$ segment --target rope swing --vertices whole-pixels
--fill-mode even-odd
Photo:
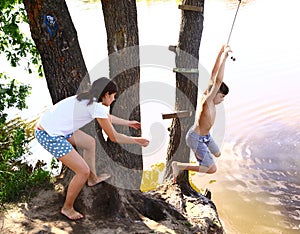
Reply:
[[[230,40],[234,25],[236,20],[237,14],[238,13],[241,2],[241,0],[239,0],[239,4],[238,4],[236,12],[234,18],[231,28],[228,38],[227,43],[228,46]],[[234,62],[236,60],[234,56],[231,56],[231,58]]]

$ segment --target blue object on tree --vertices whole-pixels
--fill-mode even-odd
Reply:
[[[58,25],[54,16],[50,15],[44,15],[44,23],[50,36],[50,40],[51,39],[57,34],[58,29]]]

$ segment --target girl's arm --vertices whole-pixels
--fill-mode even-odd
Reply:
[[[112,124],[127,126],[131,127],[135,129],[139,129],[141,128],[141,124],[137,121],[131,120],[127,120],[117,117],[113,115],[109,114],[109,118],[110,118]]]
[[[125,135],[117,132],[114,128],[112,124],[109,119],[103,118],[97,118],[97,121],[108,137],[112,142],[116,142],[120,144],[138,144],[145,147],[146,146],[149,144],[149,140],[146,139],[141,137],[134,137]]]

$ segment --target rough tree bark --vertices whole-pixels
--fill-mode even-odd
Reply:
[[[35,43],[40,54],[49,91],[54,104],[62,99],[75,94],[79,89],[82,79],[88,74],[78,41],[76,30],[74,26],[65,1],[37,0],[23,0],[27,14],[29,20],[31,35]]]
[[[119,90],[117,96],[117,100],[111,108],[111,113],[122,118],[140,121],[139,90],[140,75],[139,60],[139,43],[137,19],[137,11],[135,1],[117,0],[103,0],[102,5],[107,35],[107,42],[109,61],[110,78],[116,82]],[[110,167],[113,177],[111,182],[118,187],[131,190],[139,190],[141,182],[143,166],[142,157],[142,150],[140,146],[136,145],[121,145],[108,141],[107,144],[100,135],[101,143],[110,157]],[[135,136],[139,136],[140,132],[127,127],[115,126],[116,130],[125,134]],[[102,135],[102,131],[98,131],[98,134]]]

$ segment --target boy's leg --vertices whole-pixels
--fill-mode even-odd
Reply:
[[[88,186],[92,186],[97,184],[109,178],[110,176],[111,175],[105,173],[100,175],[101,176],[97,176],[95,162],[95,154],[96,146],[95,139],[81,130],[76,130],[72,137],[67,140],[72,144],[75,145],[80,148],[83,149],[83,157],[90,169],[90,175],[88,179]]]
[[[197,165],[190,163],[183,163],[175,161],[172,162],[173,177],[173,181],[176,182],[177,177],[180,173],[181,171],[188,170],[199,172],[205,172],[209,169],[206,167],[205,167]]]
[[[211,138],[209,144],[208,142],[208,147],[211,153],[216,157],[220,157],[221,153],[219,148],[218,146],[213,139],[214,138]]]
[[[199,160],[197,156],[196,158],[198,159],[199,165],[199,170],[198,172],[206,173],[208,174],[212,174],[216,172],[217,168],[215,164],[214,159],[210,152],[208,151],[207,151],[202,159],[203,160]]]
[[[188,170],[210,174],[216,172],[216,166],[213,159],[212,155],[210,154],[208,146],[203,141],[203,137],[192,131],[187,132],[186,141],[187,144],[192,150],[195,154],[197,161],[198,159],[199,165],[197,165],[189,163],[183,163],[175,161],[173,163],[172,161],[173,179],[176,183],[176,179],[180,172],[184,170]],[[212,146],[215,150],[219,150],[218,149],[217,145],[213,142]],[[200,156],[203,155],[205,156]]]
[[[176,180],[176,179],[180,172],[184,170],[188,170],[202,173],[206,173],[211,174],[216,172],[216,168],[217,169],[215,164],[210,165],[209,167],[202,165],[197,165],[190,163],[183,163],[175,161],[173,163],[172,161],[173,177],[175,182]]]
[[[215,164],[211,154],[208,151],[203,158],[204,159],[200,160],[199,159],[199,155],[198,158],[196,155],[196,157],[199,162],[199,165],[197,165],[190,163],[183,163],[175,161],[172,162],[173,178],[174,182],[176,182],[176,179],[180,172],[184,170],[189,170],[197,172],[212,174],[216,172],[217,168]]]

